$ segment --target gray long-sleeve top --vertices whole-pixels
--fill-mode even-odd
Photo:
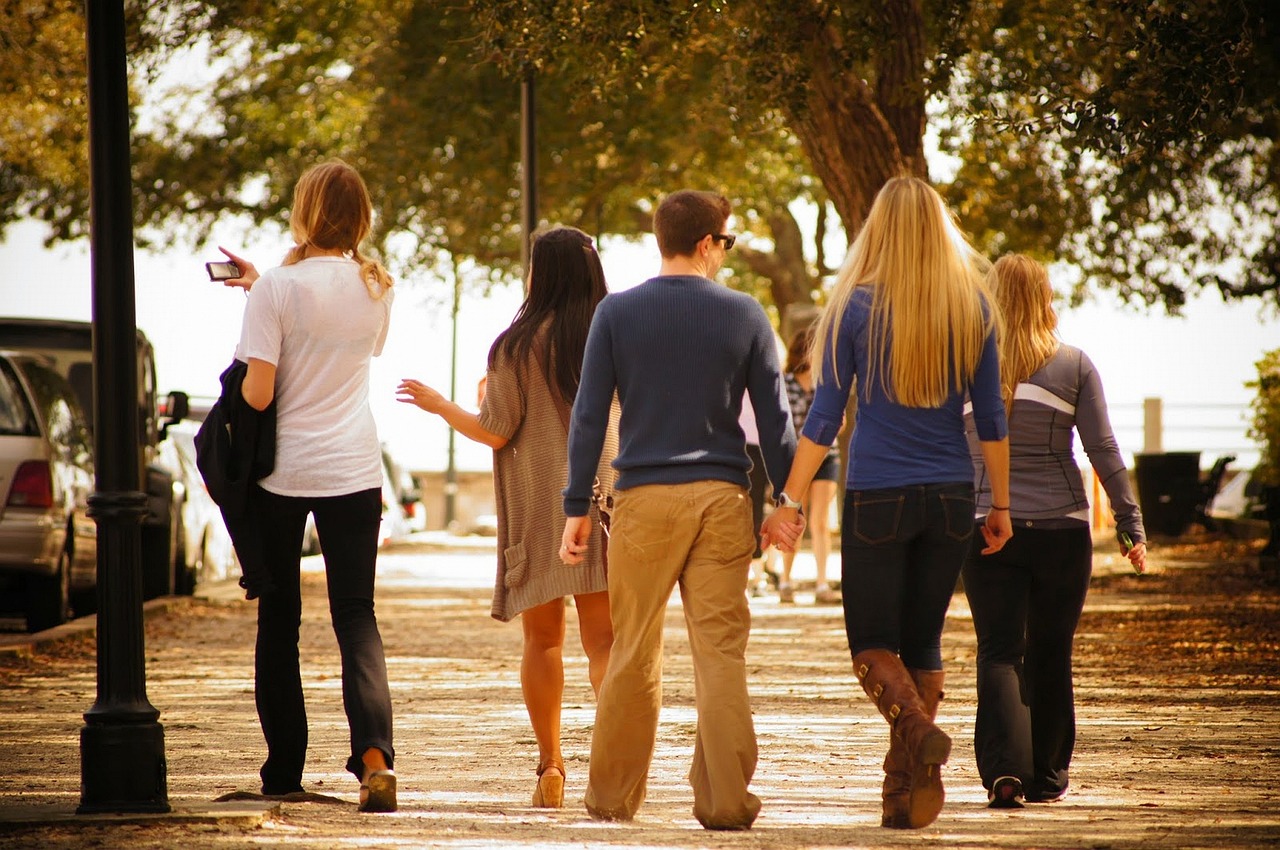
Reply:
[[[1127,533],[1134,543],[1145,541],[1146,537],[1140,512],[1109,419],[1101,381],[1092,362],[1082,350],[1063,344],[1047,363],[1016,388],[1009,419],[1011,511],[1015,533],[1018,527],[1063,528],[1089,522],[1089,508],[1083,477],[1074,458],[1074,433],[1078,432],[1086,454],[1109,499],[1117,523],[1117,535]],[[975,467],[975,484],[978,494],[978,515],[985,515],[991,504],[991,495],[970,408],[966,405],[966,430]]]

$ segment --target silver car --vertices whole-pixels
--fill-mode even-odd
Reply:
[[[200,424],[196,417],[169,427],[166,432],[167,438],[161,445],[162,456],[168,455],[169,468],[180,470],[181,516],[178,559],[184,568],[180,571],[177,593],[190,594],[202,585],[240,577],[240,565],[220,510],[209,495],[197,466],[194,438]]]
[[[29,631],[39,631],[65,622],[73,611],[88,613],[96,608],[96,524],[87,516],[88,498],[94,487],[91,435],[71,385],[58,373],[31,355],[0,351],[0,596],[0,610],[25,613]]]

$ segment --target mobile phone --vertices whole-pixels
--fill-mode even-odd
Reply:
[[[237,265],[233,262],[223,261],[205,262],[210,281],[222,281],[241,277],[241,271]]]

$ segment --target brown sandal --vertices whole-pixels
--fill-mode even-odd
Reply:
[[[542,808],[561,808],[563,804],[563,797],[566,774],[562,761],[554,760],[538,766],[537,771],[538,781],[533,795],[532,806]]]
[[[397,811],[396,784],[396,774],[390,769],[372,771],[360,786],[359,805],[359,812],[383,813]]]

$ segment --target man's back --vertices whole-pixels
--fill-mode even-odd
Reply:
[[[760,305],[753,299],[697,275],[656,277],[633,289],[609,296],[598,308],[588,343],[575,419],[586,404],[596,405],[616,388],[622,411],[619,429],[618,489],[653,483],[683,483],[700,480],[722,480],[748,486],[744,437],[738,421],[744,391],[750,391],[762,421],[761,445],[780,446],[792,437],[781,403],[781,379],[772,329]]]

